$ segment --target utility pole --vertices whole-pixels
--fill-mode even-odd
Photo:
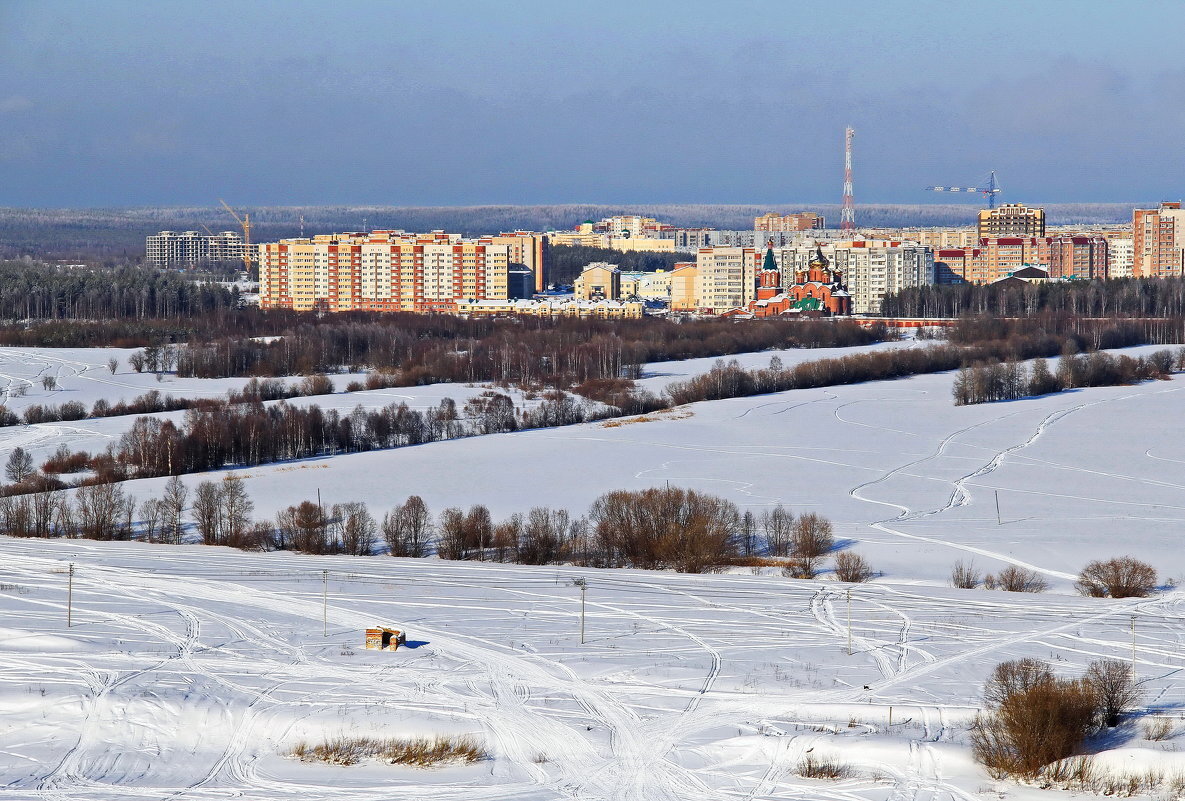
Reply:
[[[1132,680],[1135,681],[1136,677],[1136,648],[1135,625],[1135,618],[1133,614],[1130,620],[1131,642],[1131,670]]]
[[[327,636],[327,580],[328,572],[327,570],[323,570],[323,636]]]
[[[1001,517],[999,499],[999,494],[998,490],[995,490],[995,502],[996,506],[997,516],[998,525],[1002,525],[1002,521]]]
[[[74,563],[70,563],[68,567],[68,595],[67,622],[68,628],[72,627],[72,588],[74,573],[75,572]]]
[[[852,590],[848,588],[847,593],[847,655],[852,656]]]
[[[583,577],[573,580],[574,585],[581,589],[581,605],[580,632],[581,644],[585,644],[585,621],[586,601],[587,581]]]

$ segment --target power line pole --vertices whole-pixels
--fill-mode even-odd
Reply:
[[[1134,681],[1136,677],[1136,647],[1135,624],[1135,618],[1133,614],[1130,620],[1131,642],[1131,670],[1132,680]]]
[[[328,572],[327,570],[323,570],[323,636],[327,636],[327,580]]]
[[[580,634],[581,644],[585,644],[585,621],[586,601],[587,581],[582,577],[574,580],[573,584],[581,589],[581,605],[580,628]]]
[[[71,628],[73,625],[73,561],[70,565],[69,575],[66,578],[66,628]]]
[[[995,502],[996,506],[997,516],[998,525],[1002,525],[1002,521],[1001,516],[999,500],[999,494],[998,490],[995,490]]]

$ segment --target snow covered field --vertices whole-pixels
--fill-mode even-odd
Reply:
[[[1167,716],[1182,729],[1185,592],[1172,589],[1147,600],[1108,601],[1073,596],[1072,577],[1087,560],[1128,554],[1154,563],[1164,579],[1185,576],[1180,538],[1185,516],[1182,402],[1185,379],[1077,391],[1007,403],[954,407],[949,374],[697,404],[642,422],[597,424],[506,434],[240,471],[262,517],[321,492],[326,503],[365,500],[377,515],[414,492],[433,509],[484,503],[499,517],[543,504],[581,514],[602,491],[666,484],[712,491],[756,512],[778,503],[831,517],[841,538],[884,575],[851,591],[852,655],[848,655],[848,584],[748,574],[701,576],[390,559],[251,554],[201,547],[0,539],[0,798],[663,799],[906,799],[1051,798],[1070,794],[994,782],[970,761],[966,733],[986,674],[999,661],[1033,655],[1074,676],[1096,657],[1135,659],[1146,714]],[[349,732],[379,735],[474,733],[493,755],[478,765],[426,771],[380,765],[339,768],[301,764],[282,755],[298,741]],[[949,589],[946,580],[955,559],[971,560],[988,573],[1014,563],[1038,569],[1053,585],[1042,595]],[[1130,724],[1099,745],[1115,765],[1157,764],[1185,772],[1180,736],[1153,743]],[[377,623],[406,628],[413,647],[391,654],[362,651],[361,630]],[[806,753],[848,762],[856,775],[839,783],[802,779],[793,772]],[[75,562],[75,627],[65,628],[65,563]],[[585,644],[581,644],[578,576],[589,580]],[[161,480],[130,482],[139,497],[160,493]]]

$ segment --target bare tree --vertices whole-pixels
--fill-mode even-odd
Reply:
[[[391,556],[421,557],[425,555],[431,534],[432,526],[431,516],[421,497],[412,495],[404,504],[398,506],[385,516],[382,525],[383,535],[389,547]]]
[[[493,523],[489,509],[483,505],[473,505],[465,516],[465,537],[467,549],[477,550],[479,560],[484,558],[484,552],[491,544],[493,532]]]
[[[442,559],[459,560],[467,558],[465,516],[461,509],[454,507],[444,509],[441,513],[438,525],[439,533],[437,551]]]
[[[141,529],[145,541],[152,543],[162,541],[160,537],[161,531],[161,523],[167,514],[164,502],[160,499],[151,498],[140,504]]]
[[[121,539],[121,523],[125,515],[125,506],[129,501],[118,483],[88,485],[80,487],[75,494],[80,535],[87,538],[101,540]]]
[[[183,529],[183,514],[187,505],[188,489],[182,480],[177,476],[172,476],[165,484],[163,497],[161,499],[161,542],[176,544],[181,542]]]
[[[1097,697],[1101,725],[1111,728],[1118,725],[1124,711],[1138,703],[1142,693],[1136,684],[1131,665],[1113,659],[1094,660],[1089,664],[1085,676],[1085,680]]]
[[[812,571],[816,570],[815,563],[834,547],[833,527],[830,521],[816,513],[811,512],[801,515],[794,523],[791,535],[790,551],[794,559],[805,564]]]
[[[780,504],[773,509],[762,513],[761,518],[761,524],[765,534],[768,553],[772,556],[790,556],[791,539],[795,521],[795,517]]]
[[[108,359],[107,364],[110,373],[113,375],[116,373],[119,363],[116,357],[113,356]]]
[[[57,389],[57,382],[56,377],[48,375],[42,377],[41,382],[44,390],[49,391]]]
[[[15,483],[22,483],[33,473],[34,467],[32,455],[18,445],[11,453],[6,463],[5,474],[8,479]]]
[[[343,552],[350,555],[365,556],[371,555],[374,548],[376,528],[375,521],[364,504],[360,502],[347,502],[333,506],[333,515],[337,523]]]
[[[248,494],[242,477],[229,472],[222,481],[219,516],[219,534],[221,543],[240,547],[251,527],[251,515],[254,505]]]
[[[222,544],[222,512],[223,492],[219,484],[213,481],[207,480],[198,484],[195,490],[192,511],[196,527],[206,545],[217,545]]]

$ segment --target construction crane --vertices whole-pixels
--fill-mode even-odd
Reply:
[[[1002,191],[997,182],[995,171],[990,171],[984,187],[934,186],[925,187],[925,191],[977,193],[983,195],[986,199],[989,209],[995,209],[995,196]]]
[[[249,213],[245,213],[242,219],[224,200],[220,199],[219,201],[225,210],[238,222],[242,229],[243,233],[243,257],[244,269],[247,274],[249,281],[258,279],[254,272],[253,257],[251,246],[250,234],[251,226]]]

